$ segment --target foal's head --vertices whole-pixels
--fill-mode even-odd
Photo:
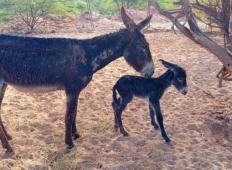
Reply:
[[[172,80],[172,83],[178,91],[179,91],[184,95],[186,95],[188,91],[187,84],[187,80],[186,80],[187,78],[186,71],[182,68],[179,66],[175,64],[173,64],[163,60],[160,60],[164,66],[173,72],[174,76]]]
[[[154,71],[154,66],[151,54],[149,47],[149,45],[146,40],[144,36],[140,31],[149,23],[152,17],[151,15],[138,24],[135,24],[135,23],[126,13],[125,9],[122,6],[121,12],[121,16],[124,24],[128,30],[130,42],[129,43],[125,49],[123,54],[125,59],[136,71],[140,72],[143,76],[147,77],[151,77],[153,75]]]

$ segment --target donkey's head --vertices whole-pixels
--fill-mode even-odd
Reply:
[[[126,13],[125,9],[122,6],[121,12],[121,16],[124,24],[128,30],[130,42],[129,43],[125,49],[123,54],[125,59],[128,63],[130,65],[137,71],[141,73],[142,75],[146,77],[150,77],[153,75],[154,71],[154,66],[148,43],[147,42],[144,36],[140,31],[149,23],[152,17],[152,16],[147,17],[147,18],[138,24],[135,24],[135,23]]]
[[[172,83],[178,91],[179,91],[184,95],[186,95],[188,91],[187,84],[187,80],[186,80],[187,78],[186,71],[182,68],[179,66],[175,64],[173,64],[163,60],[160,60],[164,66],[173,72],[174,76],[172,80]]]

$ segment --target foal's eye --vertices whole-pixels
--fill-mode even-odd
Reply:
[[[143,48],[147,49],[149,47],[146,45],[144,45]]]

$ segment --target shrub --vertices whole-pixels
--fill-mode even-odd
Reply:
[[[15,4],[18,4],[13,7],[14,12],[25,24],[27,28],[28,33],[33,32],[35,28],[40,22],[41,19],[49,13],[49,10],[51,5],[49,0],[21,0],[20,4],[15,2]]]

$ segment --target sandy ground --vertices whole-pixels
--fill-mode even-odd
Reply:
[[[111,106],[112,86],[119,77],[125,74],[138,74],[126,64],[122,58],[115,61],[97,73],[86,89],[82,91],[79,101],[77,123],[81,138],[75,142],[76,147],[67,153],[64,144],[64,130],[65,96],[63,91],[44,94],[30,94],[22,93],[10,87],[7,90],[2,106],[2,118],[9,132],[13,137],[11,143],[16,153],[11,159],[0,159],[0,169],[23,169],[44,170],[49,169],[60,170],[73,169],[136,170],[146,169],[151,170],[199,170],[226,170],[232,169],[232,131],[231,108],[232,85],[230,82],[224,83],[222,88],[218,89],[218,82],[215,76],[221,65],[213,55],[187,39],[182,35],[171,32],[149,31],[146,35],[150,45],[156,68],[155,76],[161,75],[165,70],[157,59],[164,59],[179,64],[187,70],[188,78],[189,92],[187,96],[183,96],[172,87],[168,89],[161,101],[161,107],[163,111],[165,126],[172,141],[171,146],[164,143],[158,130],[154,130],[150,124],[147,104],[138,98],[128,105],[123,115],[123,123],[131,135],[125,138],[113,130],[113,114]],[[84,38],[91,37],[107,32],[106,28],[99,26],[96,32],[89,33],[64,33],[49,35],[56,36]],[[0,146],[0,156],[5,152]]]

